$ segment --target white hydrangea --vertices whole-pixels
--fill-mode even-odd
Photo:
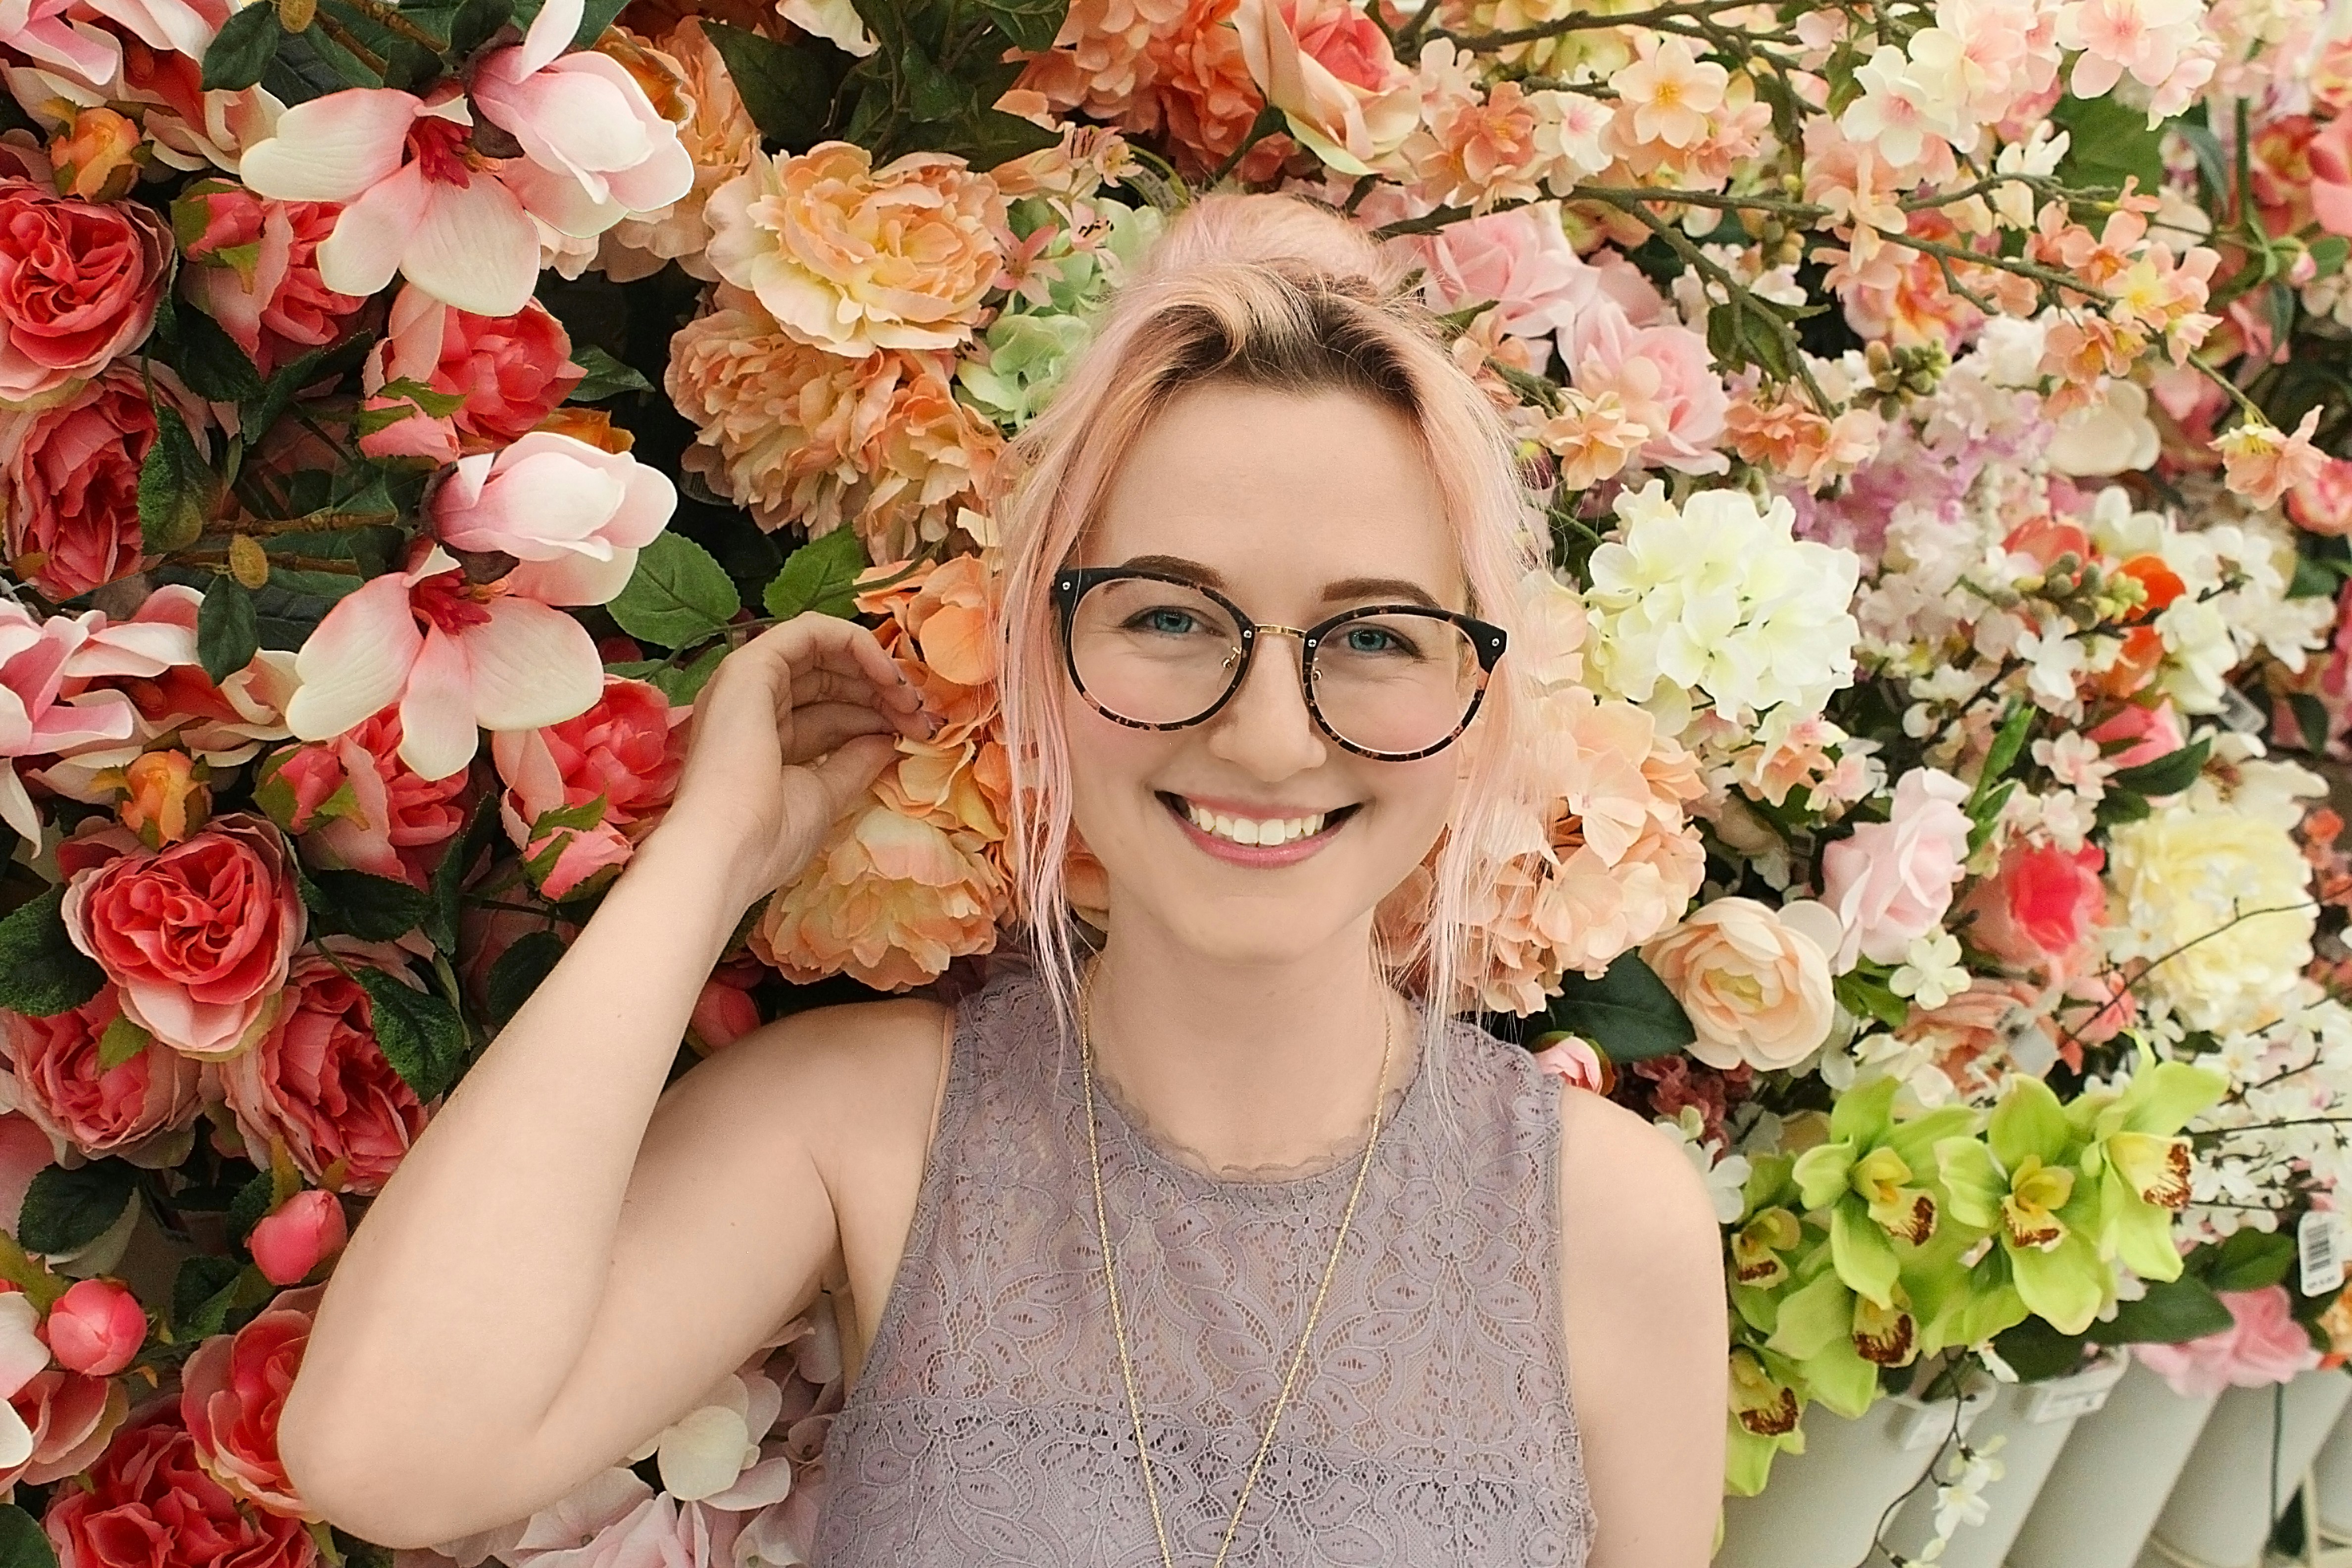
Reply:
[[[1762,509],[1743,490],[1700,491],[1677,509],[1656,479],[1643,489],[1618,498],[1619,536],[1593,552],[1586,602],[1597,631],[1588,661],[1589,676],[1611,693],[1648,707],[1674,729],[1692,707],[1705,705],[1727,721],[1744,725],[1783,702],[1814,712],[1853,679],[1859,628],[1851,610],[1861,566],[1851,551],[1793,538],[1794,508],[1782,497]]]

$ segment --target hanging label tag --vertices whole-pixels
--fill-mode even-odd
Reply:
[[[2346,1279],[2341,1227],[2337,1215],[2314,1210],[2304,1216],[2297,1227],[2297,1243],[2300,1264],[2300,1293],[2308,1299],[2325,1296],[2342,1288]]]

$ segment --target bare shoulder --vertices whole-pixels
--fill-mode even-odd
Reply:
[[[1717,1299],[1721,1293],[1721,1234],[1707,1185],[1675,1140],[1640,1115],[1587,1089],[1562,1086],[1560,1199],[1564,1256],[1576,1278],[1604,1301],[1618,1300],[1628,1311],[1657,1306],[1661,1293]]]
[[[953,1009],[926,998],[894,998],[817,1007],[785,1016],[746,1035],[695,1068],[674,1089],[696,1081],[696,1097],[711,1105],[734,1104],[780,1118],[832,1177],[836,1159],[846,1151],[875,1150],[877,1143],[904,1145],[909,1138],[918,1158],[928,1141],[938,1089],[942,1086]]]

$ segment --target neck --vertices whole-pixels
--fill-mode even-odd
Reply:
[[[1388,1097],[1391,1101],[1417,1068],[1418,1038],[1412,1012],[1379,976],[1370,960],[1369,922],[1324,951],[1278,964],[1221,964],[1149,941],[1109,942],[1095,967],[1090,1006],[1097,1079],[1154,1133],[1222,1176],[1247,1176],[1322,1163],[1337,1151],[1359,1147],[1369,1128],[1382,1060],[1384,1026],[1389,1032]]]

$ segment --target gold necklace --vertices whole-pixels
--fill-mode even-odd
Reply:
[[[1095,1210],[1111,1318],[1145,1488],[1164,1568],[1175,1566],[1146,1446],[1133,1369],[1112,1262],[1102,1184],[1092,1071],[1091,989],[1094,971],[1090,967],[1080,986],[1079,1027]],[[1318,1322],[1381,1132],[1393,1034],[1393,1014],[1383,1006],[1383,1049],[1370,1134],[1330,1256],[1323,1271],[1304,1331],[1295,1351],[1240,1495],[1229,1519],[1213,1568],[1223,1568],[1237,1525],[1259,1474]]]

